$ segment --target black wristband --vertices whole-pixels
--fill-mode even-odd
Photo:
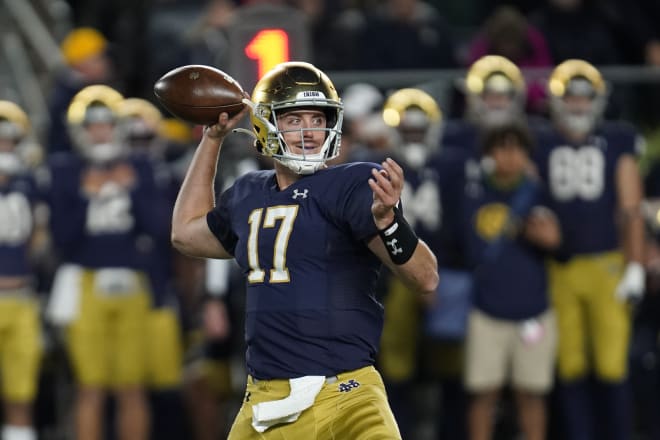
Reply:
[[[399,208],[395,206],[394,211],[395,217],[392,223],[385,228],[379,231],[379,234],[391,259],[395,264],[400,265],[404,264],[412,257],[419,240],[415,233],[403,216]]]

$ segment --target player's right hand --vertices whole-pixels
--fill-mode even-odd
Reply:
[[[236,127],[239,123],[250,111],[250,106],[245,105],[243,109],[233,117],[229,117],[228,113],[221,113],[218,117],[218,123],[204,127],[204,135],[212,139],[219,140],[223,139],[229,132]],[[246,92],[246,98],[249,99],[249,96]]]

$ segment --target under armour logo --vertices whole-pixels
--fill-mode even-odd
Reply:
[[[308,194],[308,189],[304,189],[303,192],[299,192],[298,189],[294,189],[293,192],[292,198],[295,199],[299,198],[297,197],[307,198]]]
[[[249,402],[250,401],[251,393],[251,392],[247,391],[244,400],[245,402]]]
[[[396,255],[403,252],[403,249],[401,248],[396,246],[396,244],[398,241],[397,239],[393,239],[389,241],[386,241],[386,245],[392,248],[391,253],[392,255]]]
[[[339,392],[348,392],[355,388],[359,387],[360,386],[359,382],[356,381],[352,379],[345,383],[339,383],[338,388]]]

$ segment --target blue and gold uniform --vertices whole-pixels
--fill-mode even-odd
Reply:
[[[169,206],[156,186],[150,162],[142,160],[127,161],[135,172],[136,184],[130,189],[110,184],[93,196],[81,191],[81,182],[88,165],[76,156],[64,153],[53,157],[51,164],[51,186],[49,191],[53,239],[60,252],[62,261],[70,267],[76,267],[75,280],[67,287],[78,293],[76,312],[68,327],[68,342],[76,375],[82,384],[92,386],[120,386],[140,384],[145,380],[145,347],[146,317],[151,304],[150,288],[147,276],[142,272],[143,262],[137,248],[139,235],[144,234],[163,240],[169,232]]]
[[[617,205],[616,170],[619,159],[623,156],[636,154],[637,135],[630,127],[616,123],[604,124],[583,142],[573,143],[551,128],[539,133],[538,168],[551,193],[550,207],[556,214],[560,223],[563,239],[557,258],[550,266],[550,282],[553,304],[557,310],[560,339],[559,348],[559,377],[569,380],[583,377],[593,369],[600,379],[611,381],[621,380],[626,374],[627,353],[630,330],[630,321],[628,307],[616,298],[614,293],[623,273],[625,261],[620,249],[619,227],[616,222]],[[588,326],[582,310],[588,311]]]
[[[0,281],[6,287],[0,287],[0,369],[2,373],[2,394],[4,399],[10,402],[25,403],[33,400],[36,393],[40,359],[42,353],[38,303],[33,293],[31,284],[34,272],[30,260],[30,251],[35,223],[33,209],[37,199],[37,192],[33,181],[26,173],[10,176],[0,174]],[[9,280],[23,280],[10,287],[4,282]]]
[[[274,396],[264,395],[263,382],[282,398],[289,391],[286,379],[309,375],[327,376],[326,382],[317,398],[314,411],[305,411],[296,423],[279,427],[278,431],[289,438],[323,438],[340,426],[349,427],[353,432],[334,432],[335,438],[356,438],[367,434],[377,438],[398,438],[396,424],[388,408],[382,380],[373,367],[383,323],[383,307],[375,298],[375,287],[381,265],[380,260],[368,249],[366,242],[378,233],[370,209],[374,197],[367,183],[375,164],[355,163],[327,168],[302,177],[283,191],[278,190],[274,171],[255,171],[241,177],[221,196],[217,207],[206,216],[209,227],[223,245],[235,258],[247,277],[246,328],[248,383],[246,402],[236,420],[232,434],[242,438],[250,437],[251,405]],[[355,417],[355,423],[346,422]]]

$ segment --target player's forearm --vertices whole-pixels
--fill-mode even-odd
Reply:
[[[399,265],[395,265],[391,268],[398,277],[410,288],[422,294],[433,294],[437,287],[439,280],[437,264],[437,260],[435,256],[424,242],[420,239],[412,256],[406,263]]]
[[[623,250],[627,261],[631,261],[640,263],[644,263],[644,223],[642,215],[637,215],[628,218],[625,220],[624,233],[624,248]]]
[[[627,155],[620,158],[617,167],[617,181],[618,203],[619,214],[621,225],[623,249],[628,261],[642,262],[644,251],[644,222],[642,214],[641,205],[643,194],[641,179],[638,166],[635,160],[632,156]]]
[[[221,148],[222,138],[218,139],[204,136],[196,150],[181,187],[175,203],[172,219],[172,238],[175,242],[185,235],[186,226],[194,220],[206,215],[215,206],[214,182],[217,170],[218,156]]]

